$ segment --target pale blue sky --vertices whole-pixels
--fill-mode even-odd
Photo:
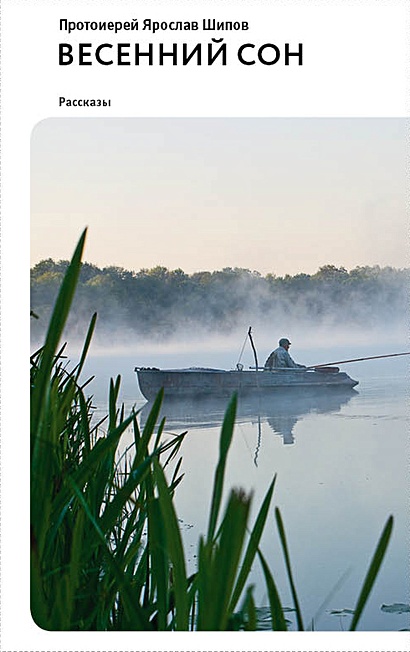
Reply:
[[[358,265],[408,266],[408,217],[406,213],[406,169],[408,120],[396,118],[342,119],[257,118],[49,119],[38,124],[32,135],[31,264],[45,258],[68,259],[84,226],[90,227],[84,259],[99,266],[116,265],[135,270],[160,265],[190,272],[238,266],[276,274],[313,273],[323,264],[333,264],[350,269]]]

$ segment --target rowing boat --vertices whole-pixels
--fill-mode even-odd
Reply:
[[[166,397],[195,397],[208,396],[229,397],[235,392],[241,395],[271,392],[284,388],[292,389],[313,388],[348,387],[352,388],[359,383],[337,367],[305,368],[279,368],[270,370],[252,369],[248,370],[242,369],[229,370],[197,367],[191,367],[183,369],[165,369],[141,367],[135,367],[140,391],[147,400],[152,400],[162,388]]]
[[[410,355],[410,352],[377,355],[332,362],[305,367],[268,368],[259,366],[256,349],[249,326],[247,335],[254,355],[255,366],[245,370],[244,366],[238,362],[234,370],[193,367],[182,369],[161,369],[153,367],[135,367],[140,390],[144,397],[149,401],[153,400],[162,388],[165,398],[171,398],[229,397],[235,392],[238,396],[261,395],[265,394],[271,396],[283,389],[299,392],[310,388],[314,391],[333,388],[353,388],[359,383],[334,365],[377,359]]]

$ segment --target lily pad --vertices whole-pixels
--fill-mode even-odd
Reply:
[[[330,615],[345,616],[350,615],[348,616],[354,615],[354,610],[346,608],[337,610],[336,609],[329,611]]]
[[[393,603],[395,604],[387,605],[383,604],[381,607],[381,610],[388,613],[392,613],[401,614],[410,612],[410,606],[409,604],[399,603]]]
[[[257,620],[257,631],[272,631],[272,623],[270,609],[269,607],[262,607],[256,608]],[[284,607],[282,612],[296,611],[293,609]],[[286,623],[288,626],[292,625],[292,621],[285,619]]]

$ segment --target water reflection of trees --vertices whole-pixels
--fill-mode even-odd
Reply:
[[[260,444],[261,424],[267,423],[275,435],[282,437],[284,444],[291,444],[295,442],[294,429],[299,420],[312,413],[324,414],[337,412],[350,401],[352,397],[358,394],[356,390],[348,388],[283,388],[270,392],[245,396],[238,396],[237,423],[250,423],[255,424],[258,430],[258,440],[257,449]],[[205,397],[178,399],[165,397],[161,410],[161,416],[166,417],[166,426],[168,430],[197,429],[221,426],[228,400],[215,397]],[[148,402],[141,411],[141,423],[144,423],[152,405]]]

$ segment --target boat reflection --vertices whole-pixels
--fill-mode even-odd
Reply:
[[[255,394],[238,397],[236,423],[257,423],[259,439],[262,423],[267,423],[275,435],[282,437],[284,444],[294,444],[294,429],[299,420],[312,413],[323,414],[338,412],[342,406],[347,404],[358,392],[350,388],[334,388],[329,388],[298,388],[282,388],[269,393]],[[161,407],[160,417],[166,417],[166,430],[181,431],[202,428],[219,427],[222,423],[228,402],[226,398],[210,397],[187,398],[181,399],[165,397]],[[145,422],[152,406],[152,402],[147,402],[140,413],[141,426]]]

